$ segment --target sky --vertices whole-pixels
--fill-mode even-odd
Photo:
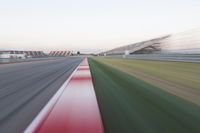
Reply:
[[[99,52],[111,49],[116,47],[133,43],[172,33],[175,33],[194,28],[200,27],[200,0],[0,0],[0,49],[10,49],[33,50],[42,50],[46,51],[55,50],[67,50],[89,52]]]

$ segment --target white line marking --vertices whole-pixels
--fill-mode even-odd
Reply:
[[[58,90],[54,95],[45,106],[34,119],[30,124],[25,130],[24,133],[34,133],[35,131],[38,127],[43,121],[47,116],[56,103],[59,98],[68,84],[70,80],[74,74],[77,70],[79,66],[82,62],[81,60],[81,62],[76,68],[66,81],[64,83]]]

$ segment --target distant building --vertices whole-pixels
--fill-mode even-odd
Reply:
[[[21,51],[7,50],[8,51],[4,50],[0,50],[0,58],[18,58],[22,59],[29,58],[44,57],[45,55],[43,51]]]
[[[15,53],[10,51],[0,51],[0,58],[18,58],[23,59],[27,58],[27,55],[24,53],[19,52]]]
[[[49,56],[60,57],[64,57],[72,55],[72,51],[51,51],[49,54]]]

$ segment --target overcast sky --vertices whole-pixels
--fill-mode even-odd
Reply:
[[[98,51],[107,50],[115,47],[149,39],[154,37],[158,37],[170,33],[174,33],[197,27],[200,27],[200,0],[0,0],[0,49],[48,50],[65,50]]]

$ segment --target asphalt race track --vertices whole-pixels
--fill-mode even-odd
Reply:
[[[45,105],[49,100],[66,80],[74,70],[78,66],[82,60],[82,58],[71,57],[71,58],[52,60],[39,61],[22,63],[0,65],[0,132],[3,133],[20,133],[24,131],[24,130],[30,123]]]

